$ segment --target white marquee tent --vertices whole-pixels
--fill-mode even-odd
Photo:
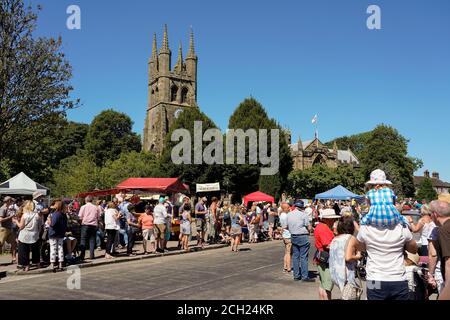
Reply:
[[[22,172],[7,181],[0,184],[0,194],[3,195],[9,194],[10,195],[31,195],[37,191],[41,192],[45,195],[49,195],[49,189],[42,185],[34,181]]]

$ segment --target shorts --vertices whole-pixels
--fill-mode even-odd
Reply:
[[[164,224],[158,224],[154,225],[154,231],[155,239],[158,240],[163,240],[165,239],[165,235],[166,225]]]
[[[196,219],[196,222],[197,232],[202,232],[206,233],[207,231],[207,224],[205,219]]]
[[[230,231],[232,237],[233,236],[238,236],[242,234],[242,230],[241,226],[233,226]]]
[[[329,268],[329,266],[327,265],[320,264],[319,266],[318,264],[318,269],[320,281],[320,287],[325,290],[330,292],[332,291],[334,286],[332,281],[331,274]]]
[[[154,229],[143,229],[142,232],[143,240],[149,241],[153,241],[155,240],[154,233]]]
[[[231,226],[231,219],[225,219],[223,220],[224,226]]]
[[[16,243],[16,234],[13,230],[2,227],[0,227],[0,245],[2,245],[5,243],[11,244]]]
[[[291,255],[292,253],[292,244],[291,239],[289,239],[283,238],[283,240],[285,248],[285,254],[287,254]]]
[[[166,229],[164,235],[164,240],[169,241],[171,236],[171,232],[170,227],[169,229],[166,225]]]

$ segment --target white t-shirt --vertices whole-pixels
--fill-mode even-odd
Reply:
[[[368,256],[366,269],[367,273],[367,280],[372,281],[406,281],[404,261],[404,247],[407,242],[413,239],[412,234],[408,228],[399,224],[392,228],[380,228],[366,225],[362,225],[357,236],[358,241],[365,244]]]
[[[287,226],[287,213],[283,212],[282,212],[279,218],[281,226],[283,227],[283,230],[282,237],[285,239],[290,239],[291,237],[291,235],[289,231],[285,229]]]
[[[308,215],[310,223],[313,219],[313,209],[311,207],[307,207],[305,210],[305,213],[309,214]]]
[[[166,224],[166,219],[168,215],[167,211],[164,205],[162,204],[157,204],[159,205],[155,206],[153,214],[154,216],[154,224]]]
[[[118,212],[116,209],[112,208],[109,208],[105,210],[104,218],[105,216],[105,229],[108,230],[118,230],[120,229],[120,225],[118,219],[116,220],[114,216],[118,214]]]

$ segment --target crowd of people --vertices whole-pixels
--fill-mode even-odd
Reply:
[[[332,292],[335,285],[340,291],[344,300],[359,300],[365,290],[368,300],[411,299],[427,299],[432,292],[448,298],[450,287],[450,206],[446,202],[434,201],[429,204],[408,199],[399,203],[383,170],[377,170],[372,173],[365,201],[321,201],[309,202],[283,195],[278,203],[254,203],[249,206],[227,203],[213,196],[209,201],[206,197],[199,197],[196,201],[184,195],[175,206],[169,197],[160,197],[157,203],[131,203],[132,198],[123,195],[114,198],[109,203],[104,200],[95,201],[91,196],[85,197],[83,206],[77,201],[54,200],[47,207],[43,194],[36,192],[32,200],[14,199],[8,196],[3,199],[3,204],[0,208],[0,248],[6,243],[10,244],[12,263],[17,263],[18,267],[28,272],[31,266],[40,267],[50,264],[54,270],[61,269],[68,264],[83,262],[88,249],[90,260],[96,259],[95,250],[105,249],[104,258],[115,259],[123,249],[128,256],[136,256],[135,239],[142,238],[142,255],[167,252],[167,242],[174,237],[173,222],[178,220],[179,232],[176,238],[179,250],[190,251],[190,242],[195,236],[198,247],[216,243],[229,243],[232,252],[239,252],[240,244],[245,241],[250,244],[262,241],[280,240],[284,245],[283,272],[292,276],[295,281],[316,282],[308,266],[311,243],[314,238],[315,251],[313,260],[316,265],[320,284],[318,291],[320,299],[327,300],[332,298]],[[419,220],[408,214],[413,209],[420,213]]]
[[[362,206],[354,202],[341,204],[337,202],[314,206],[312,211],[318,213],[318,222],[311,224],[303,201],[299,200],[295,201],[293,210],[286,202],[281,205],[283,212],[281,216],[285,249],[284,262],[284,272],[292,272],[294,280],[311,281],[308,266],[308,256],[310,244],[309,233],[313,230],[316,251],[314,259],[320,279],[319,296],[321,300],[331,300],[334,286],[338,287],[344,300],[360,300],[363,292],[363,280],[366,281],[366,294],[368,300],[426,300],[435,291],[441,299],[450,299],[450,206],[447,202],[436,200],[428,204],[415,202],[409,199],[396,204],[396,197],[384,172],[376,169],[367,184],[369,190],[366,196],[366,203]],[[416,223],[409,213],[414,208],[419,210],[421,217]],[[418,233],[419,241],[414,240],[413,233]]]

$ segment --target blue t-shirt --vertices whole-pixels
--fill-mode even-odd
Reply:
[[[51,214],[51,222],[50,227],[48,232],[49,238],[64,238],[67,231],[67,219],[66,215],[60,212],[55,212]]]
[[[201,212],[206,211],[205,206],[203,204],[199,203],[197,203],[195,207],[195,211],[197,212],[197,211]],[[199,219],[205,220],[205,214],[197,214],[196,212],[196,218]]]

